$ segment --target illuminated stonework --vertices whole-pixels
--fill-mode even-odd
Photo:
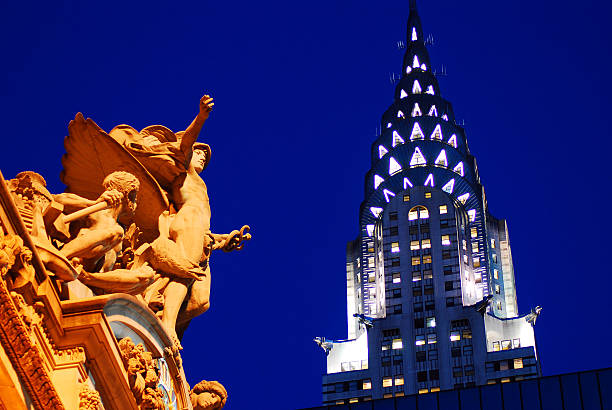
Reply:
[[[421,23],[413,0],[410,9],[403,75],[395,91],[396,99],[382,117],[381,124],[393,123],[393,127],[385,129],[372,145],[371,167],[367,175],[365,197],[360,209],[358,238],[347,245],[347,293],[348,339],[336,342],[328,339],[327,373],[323,378],[324,404],[347,403],[392,396],[431,392],[487,383],[503,379],[536,377],[539,373],[532,317],[537,317],[539,310],[523,316],[518,315],[514,275],[506,220],[495,218],[488,209],[474,157],[468,148],[465,130],[455,122],[452,105],[442,98],[436,76],[426,70],[431,64],[424,40]],[[519,365],[498,370],[485,366],[501,359]],[[350,392],[341,392],[334,387],[346,383]]]

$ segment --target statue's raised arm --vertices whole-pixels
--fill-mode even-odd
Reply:
[[[198,137],[200,132],[214,105],[213,98],[208,95],[204,95],[200,100],[199,107],[199,112],[197,116],[187,128],[182,135],[180,146],[181,151],[183,152],[187,161],[190,161],[193,150],[193,146]]]

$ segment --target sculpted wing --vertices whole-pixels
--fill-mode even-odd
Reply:
[[[144,234],[144,239],[149,242],[158,235],[158,216],[169,207],[167,197],[155,179],[132,154],[100,128],[92,119],[85,120],[82,114],[78,113],[68,126],[69,134],[64,141],[66,152],[62,158],[63,170],[60,177],[62,181],[67,187],[66,192],[70,192],[92,200],[96,200],[104,190],[102,183],[105,177],[109,174],[116,171],[127,171],[136,176],[140,182],[140,188],[137,200],[135,222]]]

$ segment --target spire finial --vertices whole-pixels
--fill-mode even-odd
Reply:
[[[416,12],[417,8],[416,0],[409,0],[409,9],[412,10],[410,11],[415,10]]]

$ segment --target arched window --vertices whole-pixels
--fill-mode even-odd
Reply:
[[[410,221],[420,219],[428,219],[429,217],[429,212],[427,208],[423,206],[419,205],[414,207],[410,210],[408,214],[408,218]]]

